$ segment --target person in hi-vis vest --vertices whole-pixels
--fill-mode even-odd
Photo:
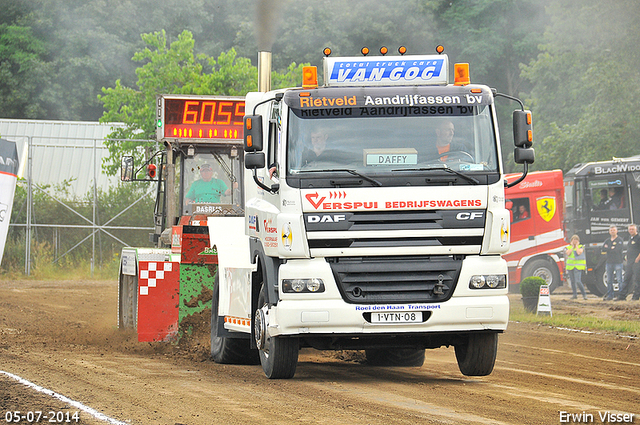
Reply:
[[[580,244],[579,236],[573,235],[570,240],[570,244],[565,247],[566,268],[570,277],[573,294],[572,299],[577,299],[577,289],[579,288],[582,294],[583,299],[587,299],[586,291],[582,282],[582,274],[585,269],[586,271],[586,257],[583,245]]]

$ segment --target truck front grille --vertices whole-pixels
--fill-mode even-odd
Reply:
[[[450,298],[455,288],[460,272],[463,259],[452,256],[400,256],[398,257],[341,257],[327,258],[342,296],[347,303],[356,304],[415,303],[442,302]]]
[[[373,250],[403,248],[411,247],[419,250],[415,254],[424,255],[445,252],[452,254],[478,254],[483,241],[486,211],[477,209],[461,210],[414,211],[336,212],[304,213],[305,226],[307,233],[308,245],[313,256],[332,257],[338,255],[364,255],[363,250]],[[408,252],[398,252],[398,255],[406,255]],[[380,255],[379,251],[371,255]]]

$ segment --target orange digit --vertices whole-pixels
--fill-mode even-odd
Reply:
[[[182,124],[195,124],[197,121],[198,112],[197,110],[197,106],[199,103],[199,101],[187,101],[185,102],[183,118]],[[189,109],[195,105],[196,111]]]
[[[200,115],[200,124],[213,124],[214,122],[215,112],[215,108],[216,102],[214,101],[204,101],[206,102],[202,102],[202,105]],[[206,112],[207,108],[210,108],[210,119],[205,121]]]
[[[235,119],[234,124],[237,125],[243,125],[243,119],[245,112],[245,103],[244,101],[240,101],[235,103],[234,119]]]
[[[231,121],[232,112],[228,111],[223,111],[223,107],[227,106],[231,106],[234,104],[231,102],[220,102],[219,105],[218,112],[218,116],[226,117],[226,121],[219,121],[215,124],[226,125],[230,125]]]

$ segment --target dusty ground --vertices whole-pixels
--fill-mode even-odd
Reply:
[[[603,332],[589,333],[514,322],[500,339],[499,355],[492,376],[470,379],[459,374],[452,348],[427,351],[427,362],[420,368],[376,368],[365,365],[360,352],[322,352],[303,350],[294,380],[268,381],[259,366],[226,366],[209,361],[208,323],[204,317],[196,328],[196,336],[177,345],[137,342],[135,335],[116,330],[117,282],[0,281],[0,413],[0,423],[15,411],[79,413],[80,424],[106,424],[67,400],[62,401],[29,388],[6,375],[10,373],[91,408],[113,420],[133,424],[282,424],[297,423],[332,424],[550,424],[579,422],[608,423],[599,416],[613,413],[620,424],[626,414],[633,415],[633,423],[640,423],[640,342],[637,335],[620,335]],[[588,313],[619,319],[640,320],[640,302],[607,303],[593,297],[586,301],[572,301],[566,288],[561,288],[552,295],[553,312]],[[518,295],[511,302],[520,302]]]

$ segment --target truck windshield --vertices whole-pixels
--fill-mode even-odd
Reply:
[[[399,171],[421,171],[430,170],[441,171],[448,168],[465,173],[484,173],[497,171],[498,158],[488,93],[483,93],[484,103],[467,104],[464,95],[442,95],[443,89],[439,88],[440,94],[436,96],[428,93],[418,94],[414,91],[409,94],[353,94],[347,90],[342,90],[339,96],[330,97],[325,94],[330,90],[310,96],[317,105],[342,104],[339,108],[322,107],[314,108],[295,107],[297,99],[289,99],[290,107],[287,152],[287,175],[350,170],[367,176],[388,174]],[[430,105],[429,101],[442,103]],[[425,98],[425,105],[418,103]]]
[[[183,215],[195,214],[216,215],[243,215],[243,198],[240,191],[242,172],[241,156],[237,147],[216,147],[204,149],[200,148],[194,156],[184,158],[182,171],[183,191]]]

